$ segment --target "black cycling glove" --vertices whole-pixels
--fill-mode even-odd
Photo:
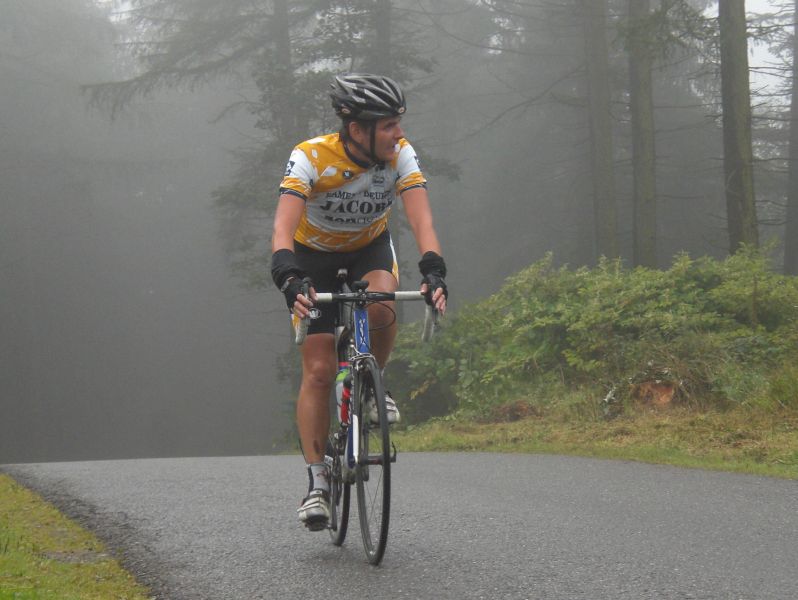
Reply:
[[[304,271],[298,266],[294,252],[288,249],[280,249],[273,254],[271,262],[271,272],[274,283],[285,296],[289,310],[293,309],[294,303],[298,294],[303,293],[302,287],[304,283],[313,286]]]
[[[305,277],[301,279],[297,277],[289,276],[281,288],[281,292],[284,294],[289,310],[293,310],[298,294],[301,294],[309,298],[309,291],[313,284],[309,277]]]
[[[446,277],[447,270],[443,257],[432,251],[426,251],[422,257],[421,261],[418,263],[419,269],[423,277],[422,282],[427,284],[428,290],[425,298],[427,303],[432,305],[432,296],[439,287],[443,290],[444,297],[448,298],[448,292],[444,278]]]

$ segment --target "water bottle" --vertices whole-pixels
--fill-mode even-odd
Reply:
[[[335,393],[337,405],[337,410],[338,418],[340,423],[349,423],[349,410],[351,391],[351,380],[349,362],[340,362],[339,369],[336,377],[335,386]]]

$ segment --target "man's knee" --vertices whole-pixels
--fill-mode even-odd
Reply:
[[[326,359],[314,359],[305,361],[303,365],[303,383],[318,388],[328,387],[333,382],[336,372],[335,360],[330,360]]]
[[[369,307],[369,315],[370,327],[379,330],[390,326],[394,324],[396,319],[396,310],[394,302],[382,302],[380,303],[375,303]]]
[[[363,278],[369,282],[369,291],[390,292],[395,291],[398,287],[397,281],[389,271],[375,270],[365,274]]]

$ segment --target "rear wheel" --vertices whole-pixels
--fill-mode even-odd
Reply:
[[[329,530],[333,544],[339,546],[343,544],[347,532],[351,492],[351,484],[344,483],[342,470],[343,448],[343,442],[336,439],[336,434],[332,434],[329,439],[327,447],[327,454],[325,458],[330,468],[330,517]]]
[[[355,470],[355,479],[357,491],[358,512],[363,542],[369,563],[376,565],[382,560],[387,541],[390,509],[390,478],[391,450],[387,417],[383,390],[379,368],[373,359],[368,359],[361,363],[355,378],[355,385],[357,420],[357,428],[354,433],[359,436],[359,453]],[[370,415],[372,404],[376,402],[378,422],[372,423]]]

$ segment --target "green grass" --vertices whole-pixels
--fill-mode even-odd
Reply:
[[[769,412],[742,408],[730,411],[699,411],[683,408],[669,408],[662,410],[640,410],[611,420],[551,418],[532,416],[508,422],[481,422],[473,418],[451,416],[393,432],[393,440],[401,451],[485,451],[531,453],[552,453],[638,461],[687,467],[730,471],[793,479],[798,479],[798,411]]]
[[[61,514],[51,505],[4,474],[0,474],[0,600],[145,600],[150,598],[146,589],[137,583],[110,554],[103,544],[91,534]]]

